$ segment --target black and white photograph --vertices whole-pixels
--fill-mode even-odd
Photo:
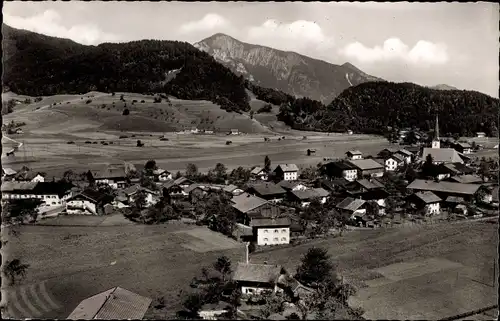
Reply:
[[[1,314],[3,319],[120,320],[498,320],[499,186],[499,73],[500,5],[495,2],[352,2],[4,1],[2,11],[2,49]]]

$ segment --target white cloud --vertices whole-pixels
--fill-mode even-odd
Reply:
[[[334,46],[334,39],[325,35],[321,27],[315,22],[302,20],[298,20],[290,23],[280,23],[275,20],[268,20],[259,26],[251,27],[248,31],[247,37],[250,42],[268,46],[279,49],[293,51],[303,51],[306,49],[312,49],[327,50]]]
[[[230,27],[230,22],[223,17],[217,14],[211,13],[207,13],[201,20],[188,22],[180,26],[181,33],[189,33],[207,31],[214,31],[218,29],[226,28]]]
[[[118,36],[113,34],[104,32],[94,25],[88,24],[84,24],[74,25],[68,28],[61,24],[61,16],[56,10],[47,10],[40,14],[28,17],[24,17],[14,16],[4,13],[4,22],[8,25],[15,28],[24,29],[54,37],[67,38],[82,44],[93,45],[105,42],[111,42],[119,40]]]
[[[443,44],[435,44],[431,42],[423,40],[418,41],[416,45],[411,49],[398,38],[391,38],[386,40],[382,46],[376,46],[372,48],[367,47],[359,42],[355,42],[348,45],[339,51],[339,53],[349,58],[353,58],[362,63],[371,63],[375,62],[399,60],[407,63],[422,64],[443,64],[449,61],[448,60],[447,47]]]

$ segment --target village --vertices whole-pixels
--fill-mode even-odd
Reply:
[[[479,219],[498,215],[498,160],[474,158],[474,149],[479,148],[464,142],[440,138],[437,116],[434,133],[430,146],[408,145],[393,149],[384,149],[374,156],[355,150],[348,151],[343,159],[329,159],[316,166],[300,168],[295,164],[274,164],[267,155],[261,165],[248,168],[239,167],[229,172],[223,163],[219,163],[207,173],[200,173],[195,164],[187,164],[185,172],[174,173],[158,167],[153,159],[143,164],[125,163],[105,166],[100,170],[90,170],[78,174],[68,169],[60,179],[47,180],[43,173],[25,167],[18,172],[9,168],[2,168],[2,208],[25,206],[22,217],[12,218],[11,224],[33,224],[63,216],[98,216],[119,215],[135,224],[164,224],[179,220],[191,224],[207,226],[211,230],[246,245],[246,262],[238,262],[231,277],[241,296],[261,303],[261,310],[266,307],[265,319],[278,312],[268,307],[265,302],[272,300],[269,293],[292,293],[286,301],[298,307],[287,309],[287,317],[294,318],[302,313],[297,300],[319,292],[306,276],[300,282],[281,267],[271,262],[250,263],[249,255],[270,247],[280,247],[306,243],[315,238],[339,237],[351,230],[374,229],[437,222]],[[101,301],[101,310],[92,312],[86,299],[73,312],[68,319],[102,318],[142,318],[153,301],[120,287],[117,283],[117,287],[88,299]],[[198,297],[190,313],[190,318],[215,319],[230,312],[229,318],[249,318],[239,314],[238,304],[233,304],[234,309],[221,306],[219,301],[232,302],[224,291],[217,298],[205,301]],[[115,315],[108,300],[110,296],[118,299],[118,305],[136,304],[135,312],[125,316]],[[230,262],[220,257],[222,279],[227,281]],[[277,318],[285,318],[282,313]]]

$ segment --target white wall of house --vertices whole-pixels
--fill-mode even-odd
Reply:
[[[438,203],[431,203],[433,204],[428,204],[426,207],[426,213],[429,214],[439,214],[440,212],[440,204]]]
[[[289,227],[263,227],[257,229],[257,245],[270,245],[285,244],[289,244],[290,236],[290,231]]]
[[[388,158],[385,162],[385,170],[388,171],[394,171],[398,168],[399,164],[398,163],[395,159],[391,158]]]
[[[146,193],[145,197],[146,207],[152,206],[158,202],[158,197],[150,193]],[[135,194],[133,194],[129,196],[129,201],[130,203],[134,202],[135,198]]]
[[[225,310],[208,310],[204,311],[201,311],[198,313],[201,318],[205,320],[217,320],[217,317],[226,312],[228,312]]]
[[[437,177],[438,180],[442,180],[450,177],[451,176],[448,172],[447,174],[439,174]]]
[[[343,172],[343,176],[346,180],[351,181],[353,181],[357,179],[358,174],[356,169],[353,169],[349,170],[344,170]]]
[[[351,219],[353,219],[355,217],[360,217],[366,214],[366,209],[359,209],[355,211],[351,214]]]
[[[411,162],[411,156],[407,156],[407,155],[401,153],[397,153],[397,155],[403,158],[405,162],[405,163],[410,164]]]
[[[293,191],[301,191],[308,190],[308,187],[302,184],[299,184],[295,186],[292,190]]]
[[[38,174],[38,175],[34,177],[31,181],[34,182],[44,182],[45,180],[46,179],[42,176]]]
[[[269,291],[271,289],[267,288],[256,287],[246,286],[242,286],[241,289],[242,294],[250,295],[255,294],[259,294],[265,291]],[[273,291],[276,292],[280,289],[276,286],[275,285]]]
[[[95,182],[97,184],[106,184],[110,186],[110,187],[114,189],[118,189],[118,183],[116,181],[108,179],[96,179]]]
[[[88,200],[71,200],[67,202],[66,203],[66,212],[69,214],[90,214],[97,215],[96,204]],[[79,207],[76,210],[75,207]]]
[[[379,171],[381,172],[376,172],[371,174],[370,176],[373,177],[382,177],[384,173],[382,172],[384,171]]]
[[[160,180],[158,181],[164,181],[171,180],[172,178],[172,174],[170,173],[164,173],[160,175],[159,175],[158,179]]]
[[[298,174],[299,173],[295,171],[293,172],[284,172],[284,180],[286,181],[290,181],[297,180]]]

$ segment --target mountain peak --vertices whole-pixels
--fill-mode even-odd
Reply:
[[[221,63],[237,74],[263,87],[278,89],[288,94],[298,97],[307,97],[327,103],[331,101],[345,89],[369,81],[379,81],[380,79],[366,74],[350,63],[346,63],[341,66],[315,59],[293,52],[280,50],[264,46],[242,42],[225,34],[217,33],[194,44],[195,47],[213,56],[215,60]]]

